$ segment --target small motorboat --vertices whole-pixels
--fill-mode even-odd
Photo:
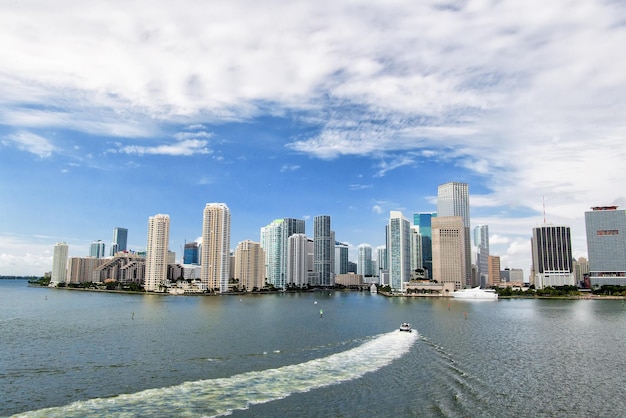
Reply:
[[[410,324],[408,323],[402,323],[400,327],[400,331],[407,332],[412,332],[412,329]]]

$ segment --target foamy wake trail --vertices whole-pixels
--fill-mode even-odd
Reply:
[[[299,393],[356,379],[367,373],[376,371],[404,355],[417,339],[417,332],[409,333],[396,331],[380,335],[359,346],[340,353],[298,364],[273,369],[243,373],[231,377],[190,382],[170,387],[146,390],[131,394],[125,394],[110,398],[98,398],[86,401],[78,401],[62,407],[49,408],[27,412],[21,415],[28,417],[58,417],[101,416],[133,417],[138,416],[213,416],[226,415],[235,410],[247,409],[250,405],[268,402],[284,398],[294,393]]]

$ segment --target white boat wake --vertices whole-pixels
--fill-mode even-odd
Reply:
[[[295,393],[300,393],[360,378],[365,374],[378,370],[407,353],[418,337],[417,331],[411,333],[396,331],[390,333],[379,335],[357,347],[332,355],[298,364],[267,370],[248,372],[224,378],[188,382],[170,387],[150,389],[131,394],[125,394],[110,398],[100,398],[75,402],[65,406],[30,411],[17,416],[32,417],[53,417],[114,416],[123,417],[148,416],[215,416],[228,415],[234,410],[246,409],[251,405],[264,403],[284,398]]]

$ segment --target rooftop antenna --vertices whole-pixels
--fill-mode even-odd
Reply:
[[[543,218],[544,225],[546,224],[546,220],[545,203],[545,196],[542,196],[543,212],[544,220]]]

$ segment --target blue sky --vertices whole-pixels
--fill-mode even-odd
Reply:
[[[225,202],[232,212],[232,248],[245,239],[259,240],[259,228],[277,218],[331,215],[336,238],[354,248],[363,242],[382,246],[389,210],[400,210],[410,219],[415,212],[434,211],[438,184],[457,180],[470,184],[472,225],[489,224],[491,253],[502,257],[502,266],[522,268],[529,274],[531,229],[544,222],[543,200],[547,222],[572,226],[574,256],[586,256],[584,212],[594,205],[624,204],[626,141],[626,7],[621,2],[601,1],[573,2],[563,0],[512,2],[484,1],[285,1],[179,2],[152,1],[79,3],[62,0],[5,3],[0,19],[0,39],[3,45],[0,80],[0,274],[40,274],[51,269],[54,243],[67,241],[71,256],[86,256],[93,239],[110,243],[114,226],[128,227],[130,248],[145,248],[148,217],[161,212],[171,216],[170,248],[181,256],[182,245],[201,236],[202,211],[207,202]],[[312,220],[307,223],[307,233],[312,234]]]

